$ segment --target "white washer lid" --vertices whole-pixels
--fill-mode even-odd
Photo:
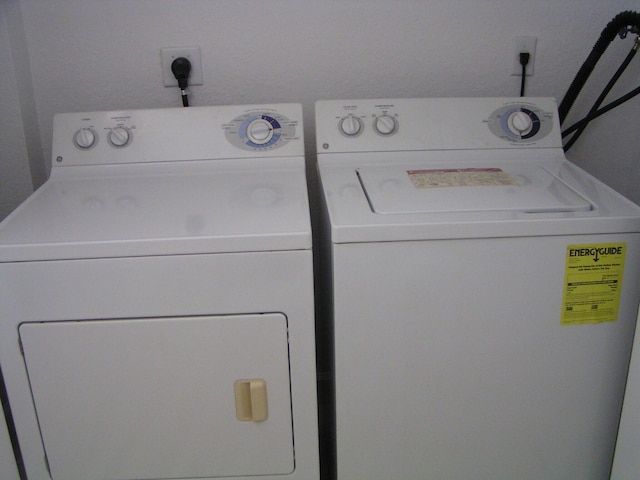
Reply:
[[[183,162],[177,166],[171,164],[100,166],[57,169],[57,173],[0,224],[0,261],[20,261],[208,253],[311,249],[311,235],[305,174],[302,159],[295,159],[295,165],[265,168],[256,164],[239,167],[221,168],[213,162]]]
[[[459,168],[414,168],[408,168],[396,165],[388,166],[367,166],[355,170],[374,213],[384,214],[438,213],[469,212],[512,211],[532,213],[589,211],[594,208],[590,201],[566,184],[542,165],[519,165],[479,166]]]

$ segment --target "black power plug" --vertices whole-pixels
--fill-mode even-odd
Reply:
[[[522,67],[521,80],[521,87],[520,96],[523,97],[525,93],[526,66],[528,65],[530,58],[530,53],[525,51],[519,53],[519,62]]]
[[[191,70],[191,62],[187,58],[183,57],[179,57],[174,60],[171,65],[171,70],[178,82],[178,85],[181,90],[182,101],[184,107],[189,107],[187,95],[188,80]]]

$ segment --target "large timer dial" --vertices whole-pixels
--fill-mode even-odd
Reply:
[[[272,118],[259,118],[254,120],[248,125],[247,132],[247,137],[249,141],[256,145],[263,145],[268,143],[274,136],[274,124],[278,124]]]
[[[240,116],[223,126],[227,140],[234,145],[244,150],[253,150],[251,151],[279,148],[295,137],[295,128],[296,122],[291,121],[282,115],[272,112],[260,112],[252,111]]]
[[[493,112],[490,117],[488,123],[490,130],[497,136],[510,142],[523,143],[530,143],[544,137],[551,132],[552,124],[551,119],[549,115],[530,105],[522,104],[524,105],[509,105],[501,108]]]

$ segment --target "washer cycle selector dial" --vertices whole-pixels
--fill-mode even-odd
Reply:
[[[539,116],[533,111],[524,107],[517,107],[509,110],[505,112],[502,118],[502,129],[515,140],[527,140],[533,138],[539,131],[541,122]]]
[[[531,102],[527,102],[517,103],[515,102],[506,104],[493,112],[486,121],[491,132],[498,137],[511,143],[524,144],[531,144],[545,137],[550,134],[553,128],[554,118],[554,111],[543,110]]]
[[[533,124],[533,120],[531,116],[532,112],[527,112],[520,110],[510,114],[507,120],[507,126],[511,132],[517,135],[521,136],[525,135],[531,131]]]
[[[274,132],[274,125],[267,119],[259,118],[254,120],[248,125],[247,132],[247,138],[256,145],[263,145],[268,143],[273,138]]]
[[[131,133],[129,129],[125,127],[119,126],[121,127],[116,127],[110,130],[107,138],[110,144],[115,147],[123,147],[129,144],[131,137]]]
[[[362,123],[360,119],[352,115],[347,116],[342,118],[339,123],[339,128],[342,133],[347,136],[357,136],[362,130]]]
[[[397,124],[395,119],[392,116],[384,114],[386,115],[377,116],[374,122],[374,127],[376,132],[382,135],[389,135],[395,132],[397,128]]]
[[[89,149],[96,145],[97,141],[97,134],[93,129],[89,128],[80,128],[75,134],[73,138],[74,144],[79,148],[85,150]]]

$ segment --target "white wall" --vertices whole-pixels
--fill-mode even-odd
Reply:
[[[19,50],[21,36],[15,27],[20,27],[22,23],[19,14],[19,9],[11,8],[16,6],[16,2],[0,0],[0,220],[18,206],[32,191],[32,181],[27,147],[19,91],[18,68],[14,65],[12,53]],[[32,155],[42,167],[43,171],[42,155]],[[37,134],[34,143],[40,145],[40,138]],[[25,84],[30,86],[30,77]],[[37,118],[34,117],[34,124],[37,125]],[[27,61],[22,65],[28,65]]]
[[[313,163],[313,101],[327,98],[453,96],[516,96],[519,92],[519,78],[511,76],[514,39],[518,34],[538,37],[534,77],[529,80],[528,95],[553,96],[560,100],[606,24],[622,10],[640,10],[639,0],[261,0],[0,0],[18,8],[21,30],[0,25],[0,62],[12,53],[19,86],[31,82],[25,89],[1,82],[0,98],[11,98],[11,92],[20,93],[18,108],[14,101],[0,102],[0,127],[2,146],[0,157],[1,192],[0,218],[26,195],[29,163],[36,187],[43,181],[49,166],[52,118],[55,112],[181,106],[178,90],[161,86],[160,47],[201,46],[205,84],[191,88],[191,105],[202,105],[297,101],[304,105],[309,162]],[[589,129],[570,153],[580,163],[631,198],[640,203],[639,135],[637,111],[640,97]],[[631,47],[631,36],[625,41],[616,40],[609,48],[600,68],[592,78],[597,92]],[[638,58],[621,83],[623,92],[636,86],[640,65]],[[575,111],[586,110],[596,93],[577,104]],[[14,45],[8,48],[4,41],[8,34]],[[39,144],[27,153],[25,144]],[[13,74],[2,69],[2,79]],[[17,135],[5,133],[21,127]]]

